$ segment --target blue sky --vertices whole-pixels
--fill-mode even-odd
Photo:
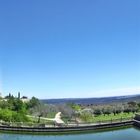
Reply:
[[[91,97],[112,96],[117,95],[136,94],[140,93],[140,7],[140,0],[58,0],[11,0],[0,1],[0,89],[3,96],[10,92],[16,95],[19,90],[22,95],[30,96],[35,96],[39,98],[46,98]]]

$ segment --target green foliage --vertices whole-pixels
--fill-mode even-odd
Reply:
[[[0,102],[0,120],[2,120],[6,122],[28,122],[29,120],[27,116],[26,115],[28,111],[30,108],[35,106],[39,104],[39,100],[37,98],[33,97],[29,103],[27,103],[21,102],[23,101],[19,98],[14,97],[14,96],[9,93],[9,95],[5,97],[7,98],[4,100],[1,99]]]
[[[41,104],[40,103],[40,102],[37,98],[33,97],[31,99],[27,104],[27,108],[33,108]]]
[[[12,117],[12,122],[28,122],[29,121],[28,117],[24,114],[15,112],[13,112]]]
[[[118,119],[120,122],[121,118],[123,120],[127,120],[132,119],[132,116],[133,118],[135,114],[131,113],[127,114],[129,113],[121,113],[114,115],[112,112],[111,114],[107,115],[109,114],[103,115],[104,114],[93,117],[93,121],[91,121],[95,123],[96,122],[105,122],[103,121],[107,122],[105,121],[109,122],[108,121],[110,122],[112,120],[116,121],[115,120],[117,121]]]
[[[107,114],[108,115],[112,113],[112,108],[109,106],[105,107],[103,110],[103,114]]]
[[[10,106],[8,102],[3,100],[1,100],[0,103],[0,108],[4,109],[8,109]]]
[[[82,108],[78,105],[73,103],[69,104],[68,104],[72,109],[76,111],[80,111],[81,109]]]
[[[1,110],[0,111],[0,119],[4,121],[8,122],[12,121],[12,114],[13,112],[7,109],[3,109]]]
[[[138,105],[137,106],[140,108],[140,102],[136,104]]]
[[[80,119],[85,122],[92,122],[93,118],[93,115],[92,114],[87,112],[83,112],[80,116]]]
[[[100,108],[96,108],[94,111],[94,114],[97,116],[102,114],[102,110]]]
[[[25,114],[18,113],[14,111],[12,111],[8,109],[1,109],[0,112],[0,120],[2,120],[6,122],[24,122],[28,121],[28,119]]]

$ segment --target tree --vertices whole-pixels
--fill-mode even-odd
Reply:
[[[132,102],[128,102],[128,105],[132,107],[138,106],[136,105],[138,104],[134,101],[130,101]]]
[[[34,108],[36,106],[40,105],[40,103],[39,99],[38,99],[34,97],[32,97],[30,101],[27,103],[27,107],[30,108]]]
[[[100,108],[96,108],[94,111],[94,114],[97,115],[101,115],[102,114],[102,110]]]
[[[0,111],[0,119],[4,121],[9,122],[12,120],[12,111],[11,111],[7,109],[3,109],[1,110]]]
[[[87,122],[92,122],[93,119],[93,115],[92,114],[87,112],[82,112],[84,113],[81,113],[80,117],[82,121]]]
[[[13,105],[14,106],[13,110],[18,112],[25,113],[26,111],[26,107],[24,103],[19,99],[18,98],[14,100]]]
[[[28,122],[29,120],[27,116],[25,114],[21,113],[13,112],[12,115],[12,122]]]
[[[105,106],[107,107],[103,108],[103,112],[105,116],[106,113],[108,115],[112,113],[113,112],[111,106]]]

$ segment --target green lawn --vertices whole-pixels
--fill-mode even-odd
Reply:
[[[128,120],[133,119],[131,118],[135,116],[135,114],[133,113],[128,113],[130,114],[126,113],[121,113],[119,114],[115,114],[117,115],[112,114],[108,115],[101,115],[93,117],[93,120],[91,121],[95,122],[99,122],[112,121],[110,120],[115,121]]]

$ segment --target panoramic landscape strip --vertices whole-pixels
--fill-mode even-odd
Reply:
[[[0,129],[2,131],[23,132],[50,133],[60,133],[77,131],[96,130],[101,129],[121,127],[128,126],[135,126],[140,127],[140,117],[139,113],[140,109],[140,105],[139,101],[135,101],[133,96],[129,96],[124,99],[124,97],[120,97],[120,103],[119,101],[108,104],[109,103],[100,104],[92,105],[94,104],[78,104],[70,102],[65,103],[61,104],[48,104],[34,97],[30,99],[25,96],[21,96],[20,91],[15,98],[11,93],[3,98],[1,96],[0,103],[1,108],[0,113],[0,118],[1,122]],[[123,102],[122,103],[122,98],[123,98]]]

